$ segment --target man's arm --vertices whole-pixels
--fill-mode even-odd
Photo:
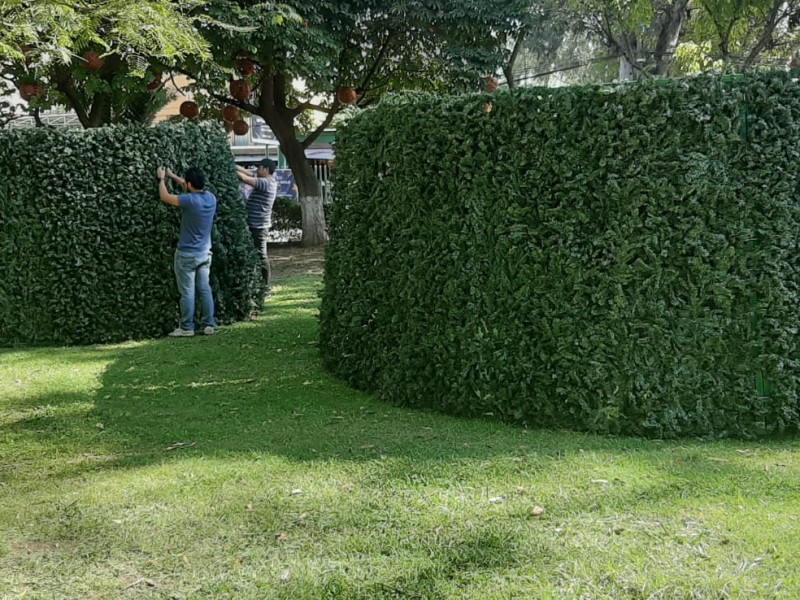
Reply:
[[[164,167],[158,167],[157,172],[157,176],[159,180],[159,191],[160,199],[165,203],[174,206],[179,206],[179,201],[177,195],[170,194],[166,187],[165,178],[166,173]]]
[[[256,178],[251,175],[249,171],[237,165],[236,168],[236,174],[240,181],[241,181],[254,188],[256,184]]]
[[[169,167],[166,171],[166,176],[174,181],[184,189],[188,191],[188,187],[186,181],[182,178],[176,175]]]

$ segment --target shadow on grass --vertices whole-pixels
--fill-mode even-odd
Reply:
[[[731,487],[731,481],[741,481],[746,469],[736,452],[748,446],[742,443],[658,442],[549,431],[531,431],[490,422],[455,418],[391,406],[351,389],[322,369],[316,344],[317,277],[288,278],[257,320],[222,329],[215,336],[186,339],[165,339],[107,347],[29,351],[28,358],[59,352],[59,363],[111,360],[99,379],[100,386],[93,394],[55,393],[14,403],[16,414],[0,431],[23,447],[77,453],[78,458],[47,472],[50,476],[70,477],[87,470],[136,467],[190,456],[275,455],[294,461],[379,461],[394,458],[375,473],[378,478],[458,481],[460,471],[468,479],[487,460],[508,460],[508,467],[492,465],[535,481],[560,465],[603,475],[604,459],[609,467],[633,461],[654,472],[650,484],[618,489],[620,493],[654,501],[685,492],[687,482],[702,481],[704,487]],[[761,449],[798,448],[798,444],[761,444]],[[763,475],[763,464],[753,465],[756,480]],[[708,451],[723,455],[718,461],[709,460]],[[21,366],[26,359],[17,351]],[[790,487],[800,492],[800,483]]]

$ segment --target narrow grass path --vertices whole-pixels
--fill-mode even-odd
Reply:
[[[686,442],[667,443],[526,430],[483,421],[459,419],[389,406],[350,389],[321,369],[316,344],[319,276],[298,273],[284,278],[260,319],[223,329],[217,336],[65,349],[0,350],[0,598],[360,598],[800,598],[800,512],[800,443]]]

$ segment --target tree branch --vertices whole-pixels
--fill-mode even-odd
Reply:
[[[742,66],[744,70],[750,68],[760,53],[766,49],[777,25],[780,20],[779,12],[783,4],[783,0],[773,0],[772,6],[769,12],[764,30],[758,41],[746,58]]]
[[[273,96],[274,92],[274,83],[271,68],[269,65],[264,67],[264,74],[259,83],[260,90],[258,99],[260,114],[263,116],[269,114],[274,104],[274,100]]]
[[[89,116],[84,105],[82,100],[77,93],[69,73],[58,71],[55,77],[56,89],[62,93],[67,99],[71,107],[75,112],[81,124],[84,128],[88,128],[90,124]]]
[[[220,94],[213,92],[209,92],[209,95],[223,103],[233,105],[252,114],[259,114],[259,108],[253,104]],[[195,74],[177,66],[174,70],[196,81],[199,81],[199,77]],[[173,85],[178,89],[177,84],[173,81]]]
[[[362,80],[358,88],[362,93],[366,90],[370,82],[375,76],[383,61],[388,50],[390,42],[393,38],[393,32],[389,31],[373,64]]]
[[[521,27],[515,40],[513,48],[507,64],[504,66],[503,71],[507,83],[510,88],[514,88],[514,68],[516,61],[528,32],[526,27]]]
[[[259,109],[257,106],[245,101],[241,101],[234,98],[211,92],[210,96],[226,104],[230,104],[244,110],[249,113],[259,115]]]
[[[310,102],[302,102],[295,107],[289,110],[288,113],[293,119],[301,114],[306,110],[314,110],[319,112],[328,113],[332,109],[317,105]]]
[[[338,100],[334,100],[334,104],[324,121],[320,125],[320,126],[306,137],[301,144],[304,150],[308,148],[331,123],[335,115],[339,112],[338,109],[339,105]]]

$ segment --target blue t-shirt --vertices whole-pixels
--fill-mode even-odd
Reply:
[[[182,211],[180,235],[177,247],[178,251],[191,254],[202,254],[208,252],[211,248],[211,231],[215,214],[217,201],[214,195],[206,190],[178,195],[178,204]]]

